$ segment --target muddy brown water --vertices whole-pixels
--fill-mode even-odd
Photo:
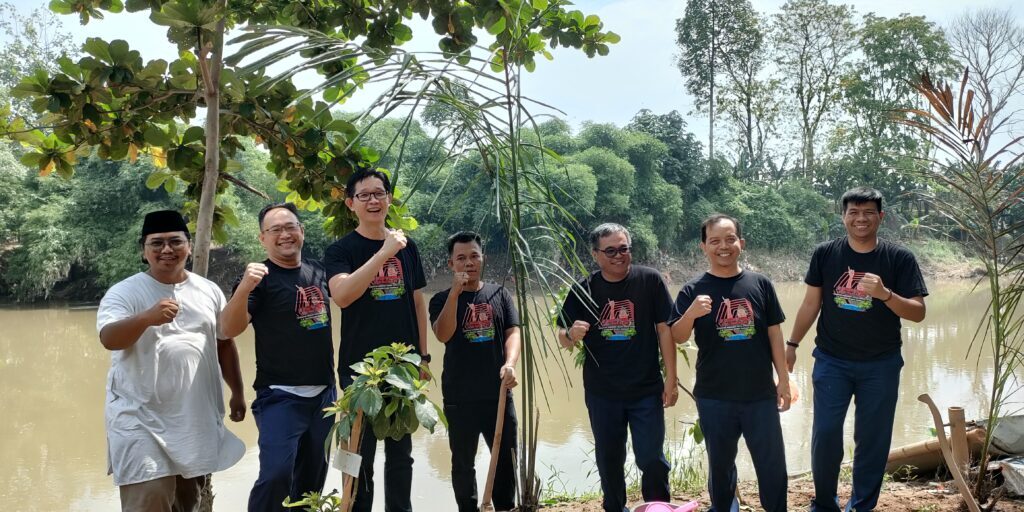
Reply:
[[[95,335],[95,311],[54,308],[0,309],[0,461],[0,510],[86,511],[119,509],[117,491],[107,473],[103,413],[104,385],[110,357]],[[964,405],[968,418],[982,417],[992,373],[989,357],[968,350],[978,322],[985,310],[985,293],[973,291],[971,281],[929,282],[928,314],[924,323],[904,325],[904,367],[894,435],[894,446],[925,439],[931,422],[927,409],[916,400],[921,392],[929,392],[942,409],[951,405]],[[598,480],[591,457],[593,447],[582,394],[580,373],[567,359],[568,385],[557,363],[549,363],[547,404],[540,398],[539,477],[556,491],[581,492],[596,489]],[[443,427],[433,434],[420,432],[414,437],[414,502],[417,512],[448,512],[456,510],[450,484],[449,449]],[[811,343],[802,344],[794,380],[803,396],[782,418],[789,471],[809,470],[811,418],[810,395]],[[244,422],[228,425],[247,445],[246,455],[235,467],[215,475],[216,511],[242,511],[258,469],[255,425],[249,413]],[[696,419],[694,404],[684,397],[667,414],[669,438],[684,439],[685,423]],[[777,287],[787,316],[792,320],[804,292],[800,283],[782,283]],[[238,338],[244,377],[248,385],[255,374],[252,330]],[[745,448],[740,446],[740,478],[753,478]],[[486,474],[486,448],[481,444],[477,464],[479,480]],[[680,377],[691,385],[694,371],[680,359]],[[340,487],[340,472],[331,469],[327,488]],[[847,454],[852,453],[852,413],[847,420]],[[441,361],[442,345],[431,339],[435,361]],[[383,510],[380,479],[375,510]],[[383,457],[377,457],[377,476],[383,475]],[[247,388],[247,400],[251,401],[255,392]],[[788,336],[789,322],[782,328]],[[515,399],[521,413],[520,396]]]

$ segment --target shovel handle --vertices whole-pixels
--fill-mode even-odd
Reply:
[[[481,510],[493,510],[492,497],[497,464],[500,451],[505,414],[507,389],[503,382],[499,391],[496,423],[491,450],[491,454],[486,483],[482,497],[482,501]]]
[[[981,512],[980,506],[971,492],[969,487],[951,450],[950,444],[946,437],[944,428],[940,413],[936,405],[928,394],[923,394],[918,397],[918,400],[926,404],[931,412],[936,428],[936,432],[939,443],[940,450],[954,480],[955,484],[968,508],[970,512]],[[984,467],[980,469],[984,472]]]

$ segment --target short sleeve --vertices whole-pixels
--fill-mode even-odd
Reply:
[[[909,298],[919,296],[923,297],[928,295],[926,284],[915,256],[909,250],[903,249],[900,251],[903,253],[896,271],[896,282],[894,288],[897,294],[902,297]]]
[[[804,279],[805,284],[810,286],[819,287],[823,286],[824,279],[823,279],[821,266],[824,255],[826,244],[822,244],[817,246],[812,254],[807,272]]]
[[[432,325],[437,319],[443,309],[451,289],[446,289],[446,290],[435,293],[431,298],[428,305],[429,320]]]
[[[693,294],[694,288],[691,284],[686,284],[681,288],[673,305],[669,320],[670,325],[678,321],[693,302],[694,298]]]
[[[426,286],[426,279],[421,259],[418,251],[418,247],[414,240],[410,238],[405,249],[408,253],[412,269],[412,286],[415,291],[423,288]]]
[[[514,298],[505,287],[501,288],[501,294],[503,299],[505,328],[520,326],[520,320]]]
[[[654,317],[654,322],[657,324],[668,322],[671,317],[673,309],[673,302],[670,293],[663,277],[658,271],[652,271],[651,276],[650,290],[652,294]]]
[[[351,274],[354,270],[350,253],[342,244],[342,240],[338,240],[331,244],[326,250],[324,254],[323,264],[325,268],[328,281],[336,275],[341,274]]]
[[[116,285],[108,290],[101,300],[97,312],[97,333],[101,332],[104,327],[108,325],[129,318],[137,313],[122,292],[123,286]]]
[[[587,295],[581,283],[575,283],[567,295],[562,305],[557,321],[558,325],[563,328],[567,328],[572,325],[575,321],[585,318],[586,307],[580,298]]]
[[[779,325],[785,321],[785,315],[773,284],[768,278],[761,276],[761,287],[763,291],[765,308],[765,322],[767,326]]]

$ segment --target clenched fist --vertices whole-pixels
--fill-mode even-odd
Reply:
[[[692,320],[702,317],[710,313],[712,308],[712,299],[707,295],[698,295],[683,315]]]
[[[170,298],[164,298],[159,301],[153,306],[146,311],[146,317],[150,326],[159,326],[173,321],[179,311],[179,306],[178,302]]]
[[[407,243],[407,239],[402,230],[390,230],[385,238],[383,246],[381,250],[386,256],[391,257],[395,256],[400,250],[406,247]]]
[[[452,281],[451,292],[456,295],[462,292],[465,286],[469,282],[469,277],[468,273],[464,272],[454,272]]]
[[[891,296],[891,292],[884,285],[880,276],[869,273],[865,273],[858,283],[857,288],[872,297],[881,300],[886,300]]]
[[[249,263],[246,268],[237,289],[247,294],[253,290],[262,280],[268,274],[268,267],[262,263]]]
[[[575,343],[583,339],[589,330],[591,325],[587,322],[580,320],[576,320],[573,324],[567,331],[567,337]]]

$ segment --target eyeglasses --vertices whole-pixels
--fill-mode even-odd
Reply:
[[[172,249],[179,249],[185,246],[187,240],[183,238],[172,238],[168,239],[153,239],[146,242],[145,246],[151,249],[159,251],[168,246]]]
[[[611,258],[617,255],[624,255],[629,254],[631,249],[630,246],[621,246],[617,248],[610,247],[596,251],[603,253],[606,257]]]
[[[388,194],[386,191],[381,191],[377,191],[369,192],[363,192],[355,194],[354,198],[362,202],[368,202],[371,198],[375,199],[379,201],[383,200]]]
[[[273,235],[278,236],[284,232],[291,234],[297,234],[301,229],[302,225],[298,223],[289,223],[287,224],[274,226],[263,231],[264,233],[268,233]]]

